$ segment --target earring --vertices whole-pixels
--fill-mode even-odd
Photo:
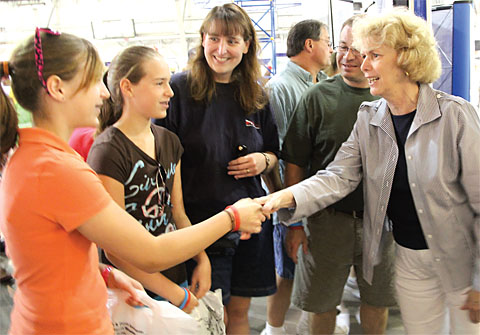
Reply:
[[[409,72],[407,71],[405,71],[405,75],[408,77],[409,76]]]

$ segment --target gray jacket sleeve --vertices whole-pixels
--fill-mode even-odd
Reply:
[[[479,148],[480,138],[480,125],[479,116],[472,105],[468,104],[464,104],[460,107],[465,109],[464,113],[459,113],[459,129],[457,135],[457,140],[460,156],[461,172],[460,181],[467,195],[469,203],[474,213],[473,231],[476,250],[475,251],[474,268],[473,272],[472,285],[475,290],[480,291],[480,152]]]
[[[287,225],[296,222],[301,218],[309,216],[343,198],[356,189],[362,179],[362,159],[358,135],[359,120],[358,119],[347,141],[343,143],[336,155],[334,160],[327,166],[326,170],[320,170],[313,176],[299,183],[288,188],[293,193],[296,203],[296,209],[283,209],[279,211],[279,220]]]

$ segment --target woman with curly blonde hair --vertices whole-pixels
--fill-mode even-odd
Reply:
[[[300,217],[309,215],[342,198],[355,189],[363,178],[365,199],[363,249],[364,261],[363,272],[366,280],[372,280],[373,270],[382,252],[384,238],[391,230],[396,243],[396,270],[395,286],[405,328],[408,334],[479,334],[480,315],[480,153],[477,146],[480,141],[480,121],[477,113],[470,103],[460,98],[433,89],[428,85],[440,77],[440,62],[432,30],[425,21],[409,12],[396,10],[377,16],[369,16],[354,22],[353,26],[354,46],[365,56],[361,68],[369,83],[371,93],[383,98],[373,102],[364,102],[360,108],[357,121],[349,138],[339,150],[334,161],[326,168],[307,180],[263,199],[265,213],[286,207],[297,207],[291,218],[287,212],[283,219],[295,222]]]

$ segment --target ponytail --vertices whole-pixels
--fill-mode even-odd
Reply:
[[[0,159],[0,169],[6,163],[9,150],[15,147],[18,134],[18,119],[16,110],[10,98],[5,93],[1,87],[0,89]],[[2,61],[0,68],[0,78],[8,78],[14,72],[8,62]]]
[[[99,125],[96,133],[97,135],[102,132],[108,127],[112,125],[119,120],[122,114],[122,105],[118,105],[116,106],[112,99],[112,93],[109,98],[104,100],[99,116],[98,115]],[[108,88],[107,80],[109,71],[108,69],[103,76],[103,81],[106,87]]]
[[[143,46],[132,46],[127,48],[115,56],[110,65],[108,70],[104,75],[103,80],[110,93],[110,98],[105,100],[99,116],[99,127],[97,134],[99,133],[119,120],[123,111],[124,100],[121,92],[120,83],[122,79],[127,79],[133,84],[137,84],[146,74],[143,64],[150,59],[161,57],[159,53],[152,48]]]

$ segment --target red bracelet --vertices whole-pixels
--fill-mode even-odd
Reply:
[[[235,229],[235,221],[234,214],[229,211],[225,209],[225,210],[222,211],[225,212],[226,212],[230,218],[231,224],[231,228],[232,226],[231,230]]]
[[[184,306],[180,309],[184,310],[189,303],[191,299],[191,292],[187,289],[185,289],[185,293],[186,292],[188,296],[187,295],[187,299]]]
[[[225,210],[231,209],[233,212],[235,220],[235,226],[233,230],[231,231],[238,231],[240,227],[240,216],[238,211],[233,205],[225,207]]]
[[[304,230],[304,227],[301,225],[297,226],[289,226],[288,229],[295,230]]]
[[[104,280],[106,285],[108,286],[108,279],[110,274],[113,269],[113,267],[108,265],[107,264],[103,270],[102,270],[101,274]]]

